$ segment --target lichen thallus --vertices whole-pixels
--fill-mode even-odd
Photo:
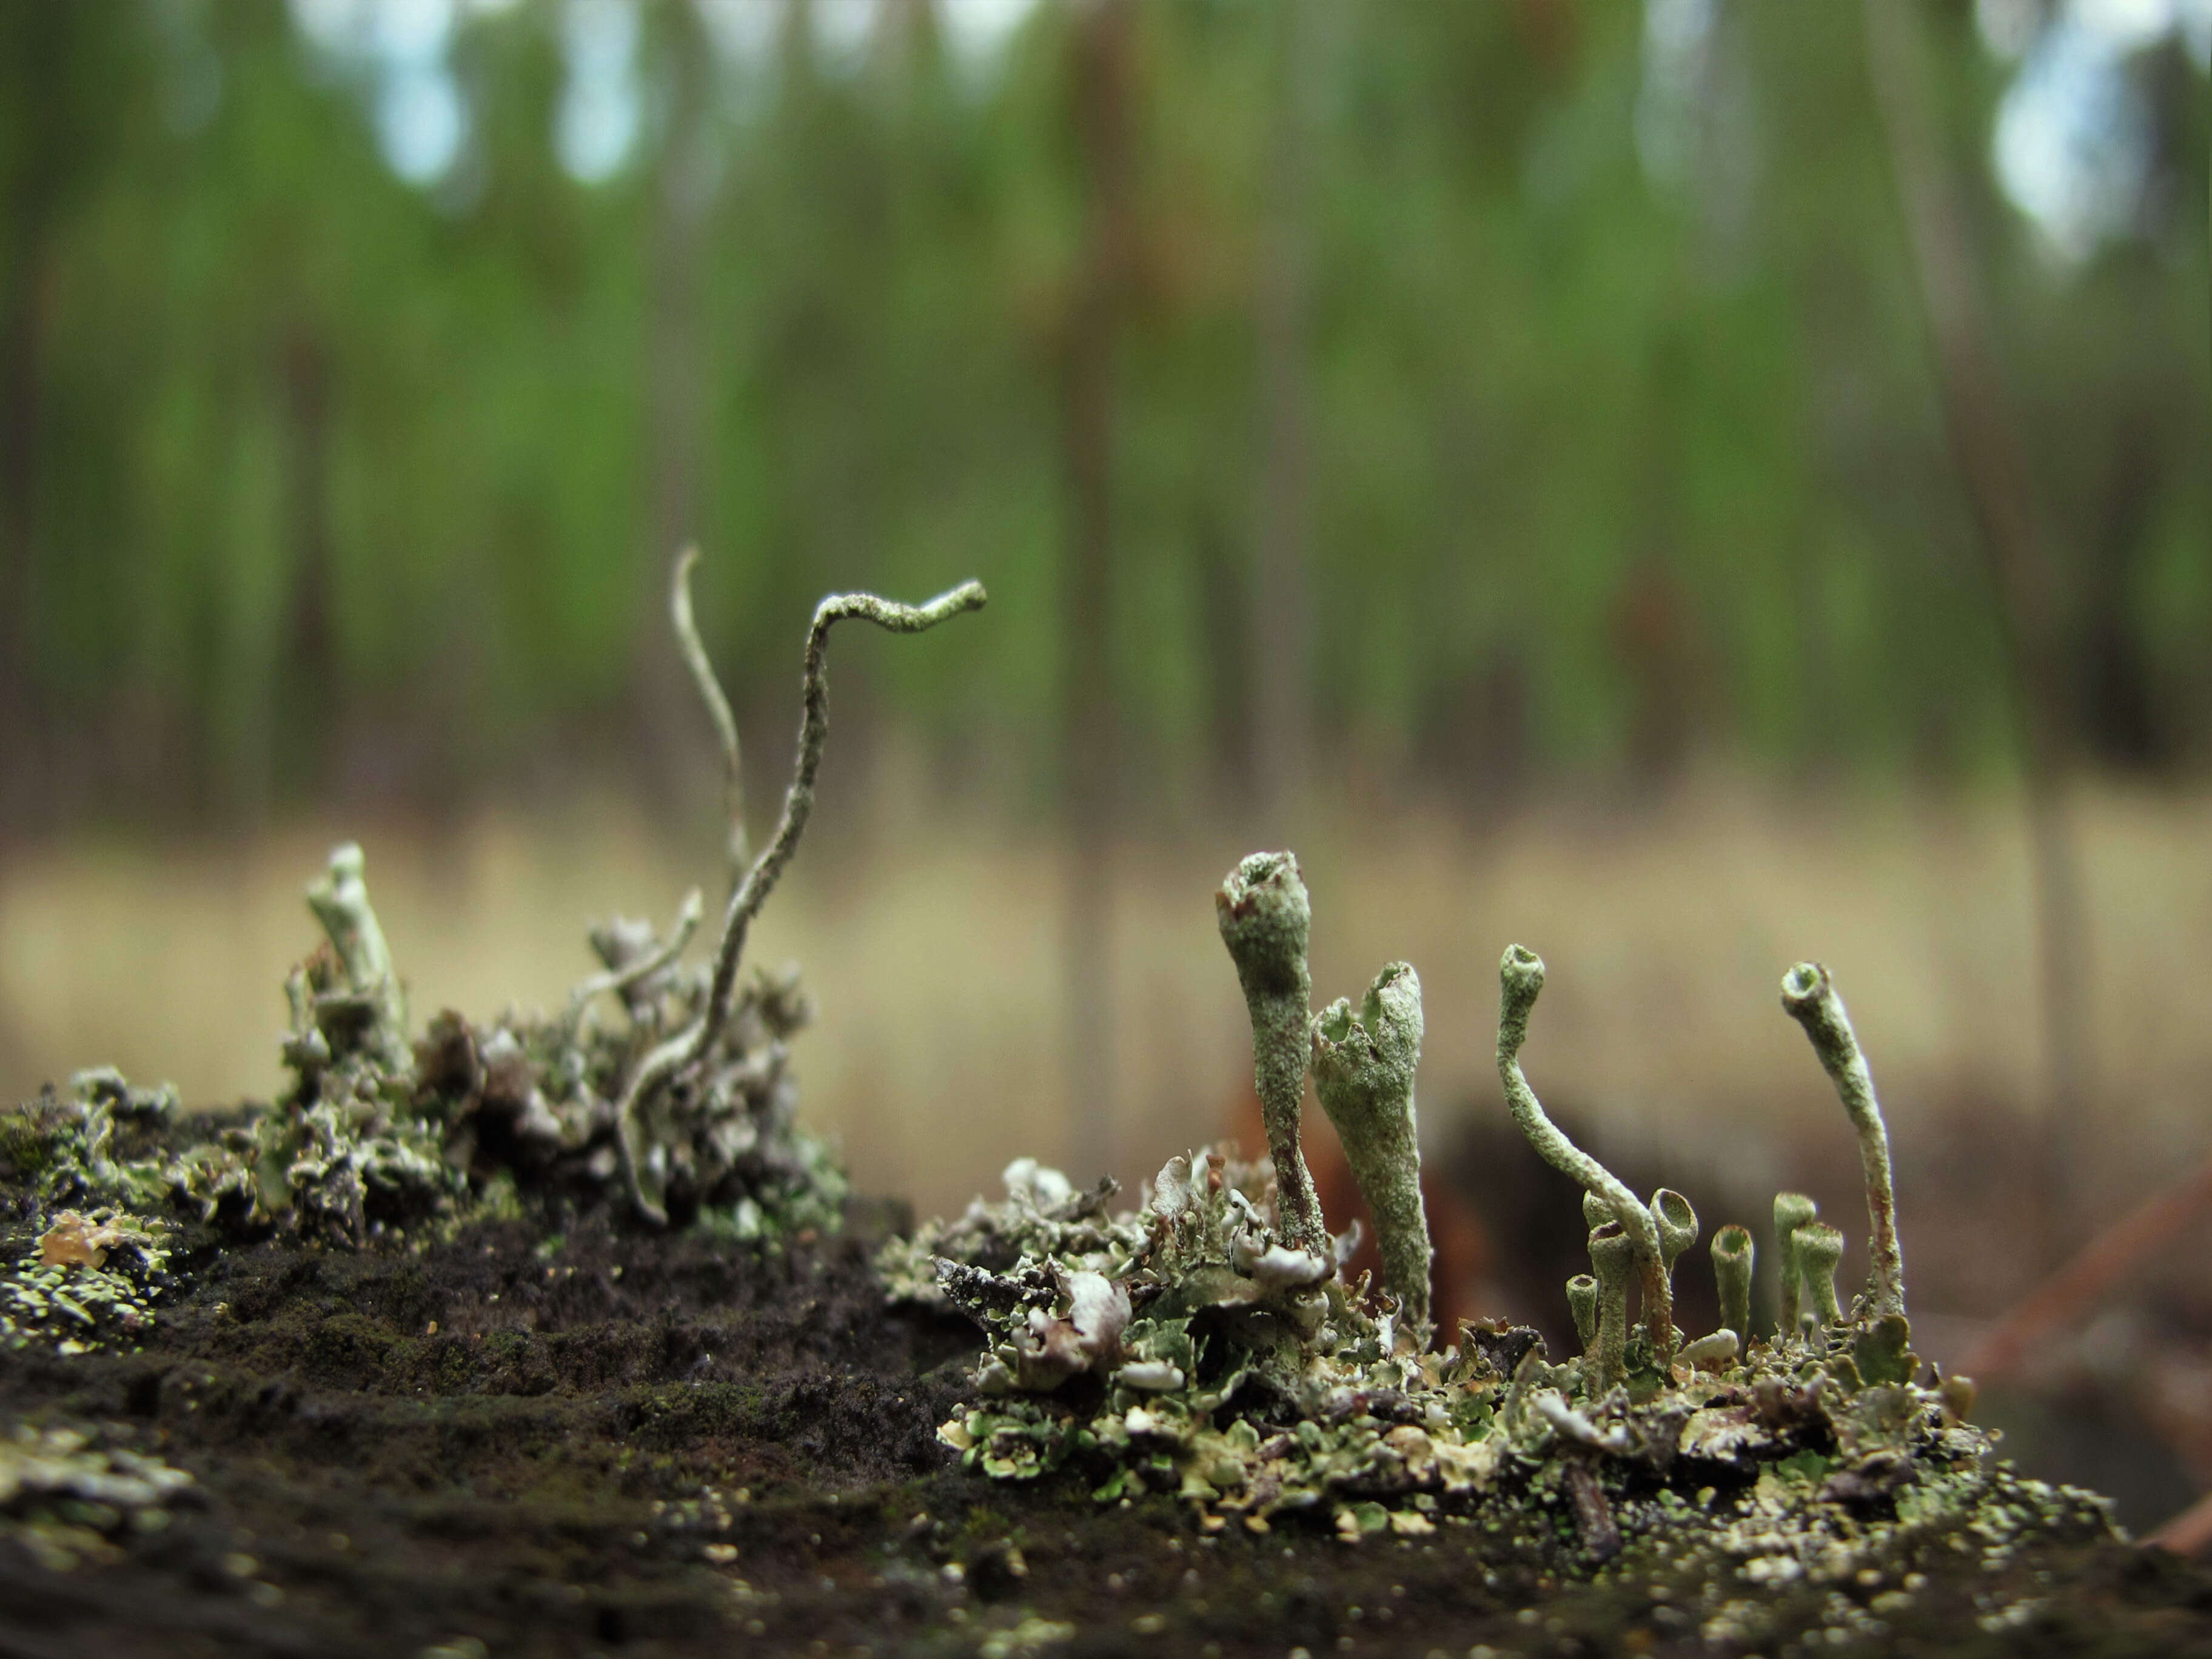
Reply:
[[[1252,854],[1231,872],[1215,898],[1221,932],[1240,976],[1252,1024],[1255,1078],[1276,1182],[1279,1231],[1295,1248],[1318,1250],[1329,1236],[1300,1145],[1300,1107],[1309,1073],[1375,1223],[1382,1263],[1382,1289],[1395,1303],[1405,1329],[1430,1329],[1431,1254],[1422,1196],[1413,1084],[1424,1028],[1419,980],[1410,964],[1393,962],[1378,974],[1357,1012],[1346,999],[1309,1014],[1310,901],[1293,854]],[[1501,957],[1497,1066],[1510,1115],[1539,1156],[1583,1186],[1593,1271],[1569,1282],[1568,1298],[1594,1376],[1611,1387],[1630,1366],[1626,1310],[1632,1285],[1642,1299],[1639,1355],[1662,1372],[1677,1358],[1682,1339],[1673,1325],[1672,1277],[1677,1260],[1699,1237],[1698,1215],[1684,1194],[1662,1188],[1647,1203],[1549,1119],[1520,1065],[1531,1013],[1546,981],[1542,958],[1516,944]],[[1836,1086],[1861,1146],[1870,1226],[1870,1275],[1864,1295],[1844,1307],[1832,1283],[1844,1240],[1801,1194],[1778,1194],[1775,1208],[1781,1315],[1777,1340],[1799,1335],[1801,1299],[1810,1299],[1808,1319],[1826,1327],[1905,1311],[1887,1138],[1868,1066],[1826,968],[1806,962],[1783,976],[1782,1006],[1802,1024]],[[1716,1234],[1711,1249],[1723,1318],[1722,1328],[1694,1344],[1689,1360],[1705,1364],[1748,1351],[1753,1243],[1749,1230],[1732,1224]]]
[[[1962,1377],[1925,1382],[1905,1317],[1887,1147],[1869,1075],[1826,969],[1802,963],[1784,980],[1784,1006],[1805,1025],[1858,1133],[1868,1180],[1874,1273],[1863,1295],[1840,1297],[1834,1282],[1844,1242],[1802,1194],[1783,1194],[1775,1205],[1782,1320],[1769,1335],[1753,1332],[1753,1233],[1739,1224],[1719,1227],[1710,1247],[1724,1324],[1687,1342],[1674,1327],[1673,1273],[1701,1233],[1690,1199],[1666,1188],[1643,1200],[1547,1116],[1521,1065],[1545,964],[1518,945],[1503,955],[1497,1060],[1509,1109],[1537,1153],[1581,1185],[1591,1269],[1565,1285],[1581,1354],[1553,1364],[1537,1332],[1496,1320],[1468,1321],[1438,1341],[1414,1099],[1425,1020],[1419,977],[1405,962],[1386,963],[1361,997],[1310,1009],[1312,903],[1295,857],[1271,851],[1241,860],[1216,894],[1217,919],[1248,1006],[1267,1157],[1247,1164],[1225,1146],[1170,1158],[1134,1210],[1114,1210],[1110,1180],[1089,1192],[1026,1158],[1007,1166],[1007,1195],[885,1243],[877,1262],[890,1297],[967,1316],[985,1334],[969,1398],[939,1431],[969,1468],[1000,1480],[1086,1471],[1102,1503],[1165,1492],[1201,1509],[1207,1528],[1327,1505],[1341,1535],[1419,1535],[1439,1519],[1520,1528],[1551,1493],[1569,1492],[1583,1553],[1601,1561],[1696,1510],[1723,1532],[1719,1490],[1763,1492],[1756,1547],[1856,1573],[1905,1547],[1877,1527],[1835,1554],[1843,1514],[1916,1483],[1915,1527],[2013,1500],[2015,1477],[1985,1468],[1990,1437],[1965,1422],[1973,1389]],[[1352,1236],[1333,1237],[1299,1141],[1308,1079],[1340,1139],[1378,1236],[1380,1285],[1346,1279]],[[2077,1504],[2029,1493],[2039,1515]]]

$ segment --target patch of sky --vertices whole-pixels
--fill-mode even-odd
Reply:
[[[555,152],[564,169],[580,182],[595,185],[614,176],[631,154],[640,132],[642,102],[637,65],[641,18],[634,0],[567,0],[562,15],[561,36],[567,78],[555,118]]]
[[[1009,43],[1037,7],[1038,0],[940,0],[939,13],[947,48],[956,61],[970,73],[987,73],[996,69]]]
[[[788,9],[783,0],[697,0],[697,9],[708,39],[727,68],[748,77],[771,67],[787,21]]]
[[[2151,161],[2149,114],[2130,70],[2131,58],[2176,37],[2201,69],[2212,63],[2212,0],[1974,0],[1978,32],[1992,56],[2016,66],[1993,124],[1990,154],[1997,180],[2009,199],[2033,221],[2047,248],[2063,263],[2078,263],[2107,239],[2132,234],[2139,226]],[[1639,159],[1648,177],[1667,185],[1681,185],[1712,159],[1701,154],[1700,125],[1709,118],[1708,96],[1717,0],[1644,0],[1642,74],[1634,125]]]
[[[470,137],[471,112],[449,60],[454,33],[469,18],[513,10],[520,0],[289,0],[293,22],[319,66],[361,84],[381,154],[396,174],[420,186],[435,185],[451,174]],[[638,0],[562,0],[558,27],[567,77],[554,119],[553,146],[562,166],[581,183],[598,184],[616,175],[635,151],[643,129],[646,100],[638,64],[641,20]],[[971,87],[987,83],[996,73],[1007,46],[1042,0],[934,0],[947,53]],[[789,0],[692,0],[716,56],[744,79],[770,70],[789,15]],[[813,0],[807,10],[811,49],[826,71],[850,74],[864,64],[883,21],[884,0]],[[1711,0],[1676,0],[1709,8]]]
[[[1717,9],[1715,0],[1645,0],[1642,78],[1637,101],[1634,129],[1639,159],[1648,177],[1667,185],[1687,183],[1698,161],[1700,119]]]
[[[808,13],[817,59],[826,70],[842,73],[855,71],[865,61],[882,12],[881,0],[813,0]]]
[[[2048,14],[2033,0],[1976,0],[1976,18],[1981,38],[1992,54],[2019,65],[1999,107],[1991,139],[1991,160],[2005,194],[2034,222],[2047,248],[2063,263],[2077,263],[2108,240],[2137,229],[2151,162],[2149,114],[2129,65],[2134,55],[2177,36],[2201,69],[2212,58],[2212,0],[2071,0]]]
[[[360,76],[367,90],[373,127],[386,161],[398,176],[416,185],[435,185],[450,173],[470,133],[470,110],[449,63],[449,49],[463,7],[454,0],[291,0],[291,14],[296,28],[319,58],[342,72]],[[497,0],[471,0],[470,12],[500,9]]]

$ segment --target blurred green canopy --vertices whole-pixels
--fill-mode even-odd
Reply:
[[[101,4],[0,3],[0,793],[9,824],[249,815],[335,789],[430,801],[526,779],[546,758],[685,720],[660,601],[675,548],[701,542],[700,616],[744,718],[789,706],[802,621],[818,592],[862,585],[913,599],[978,574],[994,606],[957,650],[885,653],[849,670],[851,704],[1040,795],[1059,774],[1069,491],[1065,399],[1097,181],[1082,133],[1087,0],[160,0]],[[1097,619],[1134,799],[1201,804],[1250,783],[1271,535],[1293,538],[1311,608],[1291,681],[1323,752],[1474,796],[1552,770],[1666,769],[1708,748],[1763,766],[1986,771],[2013,752],[2003,639],[1952,454],[1856,6],[1543,1],[1155,0],[1129,15],[1127,222],[1112,346],[1111,606]],[[2115,768],[2201,768],[2212,738],[2212,482],[2206,256],[2208,8],[1984,0],[1917,7],[1940,137],[2057,579],[2066,690],[2089,753]]]

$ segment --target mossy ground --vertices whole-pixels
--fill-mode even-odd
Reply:
[[[160,1531],[122,1534],[120,1559],[57,1572],[17,1540],[0,1535],[0,1650],[27,1655],[935,1653],[958,1655],[1401,1653],[1644,1654],[1705,1651],[1696,1571],[1588,1577],[1561,1519],[1345,1543],[1320,1519],[1206,1535],[1169,1498],[1100,1508],[1077,1482],[1012,1485],[963,1474],[935,1433],[963,1393],[975,1339],[965,1326],[887,1309],[866,1265],[884,1218],[864,1212],[845,1237],[799,1242],[787,1255],[687,1234],[645,1235],[587,1217],[552,1238],[520,1220],[475,1226],[441,1241],[383,1238],[359,1252],[276,1238],[246,1249],[180,1250],[175,1286],[138,1352],[62,1356],[36,1346],[0,1355],[0,1415],[90,1426],[108,1443],[149,1452],[197,1477]],[[1756,1652],[2212,1654],[2212,1572],[2112,1541],[2049,1540],[2024,1547],[1992,1571],[1977,1552],[1932,1551],[1920,1586],[1875,1638],[1839,1625],[1831,1588],[1747,1591],[1771,1620]],[[1854,1606],[1887,1589],[1851,1587]]]

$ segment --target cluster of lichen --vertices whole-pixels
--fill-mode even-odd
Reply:
[[[1171,1159],[1130,1213],[1024,1159],[1007,1170],[1008,1198],[884,1247],[878,1263],[892,1297],[959,1310],[986,1333],[973,1401],[939,1431],[973,1470],[1012,1480],[1072,1470],[1103,1501],[1167,1492],[1195,1506],[1205,1526],[1264,1528],[1286,1510],[1323,1513],[1346,1538],[1468,1523],[1542,1531],[1548,1504],[1587,1559],[1607,1561],[1695,1493],[1705,1548],[1741,1556],[1741,1574],[1870,1570],[1928,1526],[1960,1524],[2021,1482],[1984,1464],[1994,1437],[1971,1425],[1972,1384],[1938,1376],[1911,1351],[1885,1135],[1863,1059],[1825,970],[1805,963],[1785,976],[1783,997],[1836,1080],[1861,1141],[1874,1238],[1869,1286],[1845,1302],[1833,1285],[1844,1240],[1796,1194],[1775,1204],[1784,1316],[1771,1334],[1750,1331],[1751,1233],[1724,1226],[1711,1249],[1727,1326],[1687,1343],[1672,1322],[1674,1271],[1700,1231],[1692,1205],[1677,1192],[1640,1200],[1547,1119],[1518,1063],[1544,965],[1516,945],[1502,960],[1498,1065],[1510,1106],[1534,1148],[1584,1186],[1592,1269],[1567,1287],[1583,1352],[1554,1363],[1534,1330],[1475,1322],[1439,1348],[1428,1322],[1429,1243],[1420,1204],[1413,1090],[1423,1024],[1418,978],[1402,963],[1384,968],[1356,1013],[1346,1001],[1309,1012],[1307,896],[1289,854],[1246,859],[1218,895],[1221,926],[1249,1005],[1270,1158],[1249,1165],[1219,1150]],[[1384,1268],[1380,1289],[1342,1277],[1351,1241],[1330,1238],[1298,1146],[1297,1110],[1310,1073],[1376,1223]],[[2100,1530],[2109,1525],[2094,1499],[2061,1492],[2051,1512]]]
[[[799,1128],[787,1044],[811,1015],[794,969],[739,974],[745,935],[804,831],[827,732],[826,641],[834,623],[857,616],[895,632],[915,632],[984,601],[973,582],[917,608],[852,593],[823,600],[806,639],[799,760],[774,838],[757,859],[748,859],[738,799],[735,728],[690,620],[688,555],[678,562],[671,602],[679,641],[720,734],[732,783],[732,887],[719,945],[709,961],[683,960],[704,913],[700,894],[690,894],[665,935],[647,922],[615,919],[589,935],[600,965],[554,1014],[514,1012],[484,1023],[443,1012],[418,1036],[410,1024],[403,985],[368,893],[359,847],[341,846],[306,896],[325,938],[285,982],[291,1020],[281,1049],[289,1082],[275,1103],[218,1124],[181,1121],[172,1091],[133,1091],[112,1071],[80,1073],[71,1090],[0,1114],[0,1157],[31,1194],[38,1230],[69,1205],[199,1224],[231,1237],[277,1231],[351,1245],[390,1230],[606,1202],[656,1226],[686,1222],[748,1239],[838,1225],[846,1181],[830,1150]],[[62,1266],[76,1286],[23,1282],[15,1306],[81,1304],[89,1265]]]
[[[0,1279],[0,1346],[50,1346],[64,1356],[110,1346],[137,1346],[155,1319],[154,1305],[169,1285],[167,1235],[173,1229],[158,1218],[142,1219],[106,1205],[86,1215],[70,1209],[60,1212]]]

